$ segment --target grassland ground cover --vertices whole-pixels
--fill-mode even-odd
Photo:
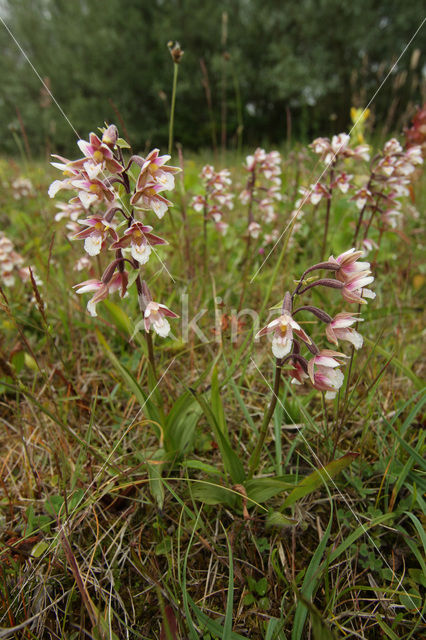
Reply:
[[[260,149],[246,158],[236,154],[191,156],[177,149],[170,162],[184,171],[163,176],[172,206],[144,201],[163,192],[148,193],[144,170],[158,175],[161,165],[144,165],[147,153],[128,168],[128,181],[102,188],[116,188],[125,213],[145,202],[138,228],[132,214],[121,223],[99,216],[96,199],[85,202],[86,215],[74,216],[66,206],[70,192],[63,189],[53,201],[47,191],[59,174],[47,161],[0,160],[1,269],[0,406],[0,637],[37,638],[237,639],[420,638],[424,629],[425,558],[424,365],[422,346],[425,279],[423,233],[426,186],[419,163],[396,196],[373,181],[371,163],[381,163],[374,176],[388,176],[386,158],[403,152],[380,144],[356,158],[351,150],[330,167],[322,161],[328,142],[319,142],[311,150],[300,145],[269,156],[266,166]],[[354,246],[365,252],[374,281],[375,300],[357,299],[365,280],[352,294],[341,263],[333,267],[328,256],[340,257]],[[294,320],[284,302],[286,291],[303,293],[303,309]],[[363,312],[347,324],[331,324],[342,311]],[[114,157],[131,158],[130,150],[112,145]],[[100,192],[78,185],[81,200]],[[397,196],[401,204],[390,208],[386,203]],[[167,240],[168,246],[156,242],[150,233]],[[357,142],[339,140],[353,151]]]

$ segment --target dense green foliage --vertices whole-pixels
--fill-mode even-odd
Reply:
[[[12,130],[25,128],[33,152],[48,149],[69,150],[75,136],[72,126],[81,134],[106,118],[119,123],[135,148],[165,144],[173,70],[166,44],[170,39],[179,39],[185,52],[179,71],[175,139],[189,149],[209,145],[215,137],[219,145],[225,128],[228,147],[236,145],[239,131],[245,144],[279,142],[290,136],[303,138],[348,127],[350,105],[365,106],[420,25],[417,2],[372,3],[368,0],[344,3],[339,0],[301,0],[297,3],[259,0],[200,2],[193,0],[107,0],[6,0],[2,5],[2,15],[16,42],[3,24],[0,30],[2,90],[0,100],[0,125],[3,150],[16,151]],[[418,53],[422,38],[421,30],[379,93],[374,105],[376,119],[387,127],[400,129],[413,104],[420,100],[420,68]],[[25,58],[24,50],[39,76],[44,79],[69,120],[69,123],[41,86],[40,80]],[[208,106],[200,60],[204,61],[209,80],[212,108]]]

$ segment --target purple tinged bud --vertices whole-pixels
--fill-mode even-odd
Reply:
[[[309,268],[304,272],[304,276],[305,276],[309,273],[315,270],[325,269],[326,270],[332,270],[336,271],[338,270],[340,265],[336,264],[335,262],[325,261],[326,262],[321,262],[316,264]]]
[[[294,315],[300,311],[308,311],[314,315],[323,322],[328,324],[332,321],[332,317],[329,314],[322,310],[314,306],[308,305],[304,306],[302,306],[296,309],[293,313],[293,315]]]
[[[290,292],[286,292],[283,302],[282,307],[282,313],[286,312],[290,314],[292,313],[292,300]]]
[[[337,280],[326,278],[322,278],[308,285],[303,289],[298,291],[298,295],[300,295],[312,288],[319,286],[324,286],[332,288],[340,289],[344,288],[345,284]]]
[[[325,278],[320,280],[315,284],[321,284],[321,285],[333,288],[340,289],[344,287],[344,283],[341,282],[336,280]]]
[[[114,261],[107,266],[103,274],[101,279],[104,284],[108,284],[111,280],[117,266],[122,260],[120,259],[115,259]]]
[[[114,124],[108,126],[108,127],[104,132],[102,136],[102,142],[110,147],[114,147],[118,139],[119,135],[118,129]]]
[[[141,286],[141,290],[138,294],[139,301],[142,310],[145,310],[148,305],[153,299],[147,284],[145,280],[143,280]]]

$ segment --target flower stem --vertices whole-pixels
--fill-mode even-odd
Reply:
[[[292,234],[293,229],[297,219],[297,215],[295,215],[289,224],[287,228],[288,233],[287,234],[280,254],[275,266],[272,276],[269,280],[265,296],[259,314],[262,314],[266,307],[276,278],[287,250],[288,244]],[[279,240],[275,243],[278,244]]]
[[[173,140],[174,126],[174,117],[176,97],[176,93],[178,72],[178,63],[175,62],[174,65],[173,86],[172,89],[172,97],[170,117],[169,128],[169,134],[168,151],[169,155],[172,155]]]
[[[329,224],[330,212],[331,207],[332,191],[331,184],[333,180],[334,174],[333,169],[330,170],[329,182],[330,186],[329,187],[329,197],[327,200],[326,214],[323,238],[321,256],[321,260],[324,260],[324,258],[326,251],[327,240]]]
[[[147,342],[148,352],[148,358],[155,378],[157,379],[156,367],[155,364],[154,351],[153,347],[152,334],[146,331],[145,330],[146,344]]]
[[[267,433],[268,427],[271,419],[274,413],[278,398],[281,373],[282,362],[280,359],[276,359],[275,375],[273,393],[268,409],[265,412],[259,435],[259,438],[255,448],[250,458],[249,465],[248,479],[252,478],[258,466],[261,452]]]
[[[207,235],[208,231],[207,226],[207,198],[208,196],[206,192],[206,203],[203,208],[203,231],[204,253],[204,276],[208,275],[207,274],[208,258],[208,239]]]
[[[157,379],[156,369],[155,362],[153,345],[152,336],[148,331],[144,331],[148,350],[148,359],[152,369],[155,378]],[[143,300],[144,296],[142,282],[139,274],[138,274],[135,281],[136,286],[138,295],[138,301],[140,310],[143,318],[145,310]]]

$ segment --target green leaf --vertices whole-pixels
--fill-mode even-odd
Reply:
[[[217,484],[202,482],[196,484],[193,490],[194,499],[195,498],[205,503],[210,505],[223,504],[233,509],[235,509],[238,503],[238,497],[235,492]]]
[[[147,467],[149,478],[149,485],[151,494],[156,501],[159,509],[163,509],[164,499],[164,488],[161,476],[163,467],[164,466],[162,462],[165,458],[165,452],[163,449],[159,449],[149,458],[154,462],[147,461]]]
[[[186,468],[199,470],[209,475],[216,475],[221,476],[222,472],[216,467],[212,465],[199,460],[193,459],[183,461],[182,466],[186,467]]]
[[[103,300],[103,307],[105,314],[112,323],[127,336],[130,336],[132,331],[132,322],[128,315],[124,311],[120,306],[114,303],[108,299]]]
[[[50,545],[46,542],[42,540],[41,540],[32,548],[31,552],[31,556],[35,558],[39,558],[40,557],[46,552]]]
[[[119,148],[124,149],[130,149],[131,147],[127,142],[126,140],[120,137],[119,137],[116,142],[116,144]]]
[[[248,497],[257,502],[262,503],[284,491],[294,488],[295,481],[293,475],[285,475],[287,476],[264,477],[260,477],[248,480],[244,484]]]
[[[204,625],[207,629],[213,636],[218,638],[223,637],[224,627],[218,622],[208,617],[194,602],[190,596],[188,596],[188,600],[198,619],[200,625]],[[233,631],[226,637],[230,640],[247,640],[247,638]]]
[[[196,425],[202,413],[202,409],[190,393],[186,391],[178,398],[170,410],[165,420],[165,443],[168,451],[172,450],[176,452],[180,455],[189,451],[192,447]]]
[[[312,633],[314,640],[336,640],[336,636],[329,628],[327,624],[326,624],[317,608],[308,600],[295,588],[294,591],[299,602],[298,604],[304,607],[309,612],[312,626]],[[292,640],[294,637],[301,638],[299,634],[295,637],[294,633],[295,629],[293,626]]]
[[[223,405],[221,397],[220,392],[217,367],[215,366],[213,370],[211,384],[211,409],[216,421],[217,425],[221,429],[222,433],[227,435],[228,433]]]
[[[228,434],[222,430],[219,426],[215,416],[206,401],[202,396],[196,395],[194,396],[200,405],[207,419],[216,439],[222,458],[225,469],[234,483],[242,483],[245,477],[244,468],[240,460],[235,452],[232,448],[229,441]]]
[[[233,558],[232,549],[225,528],[222,526],[226,538],[228,549],[228,563],[229,567],[228,588],[226,608],[222,639],[223,640],[231,640],[232,636],[233,612],[234,584],[234,579]]]
[[[330,535],[333,518],[333,508],[331,500],[330,502],[331,506],[329,522],[325,531],[312,557],[306,572],[304,578],[300,593],[296,589],[296,595],[299,600],[296,610],[294,620],[292,634],[292,640],[301,640],[308,610],[310,610],[312,623],[314,626],[314,621],[317,617],[316,614],[309,605],[313,595],[318,587],[321,574],[320,565]],[[321,630],[321,624],[319,624],[319,630]],[[329,637],[324,634],[324,638]],[[318,638],[323,637],[319,634]],[[326,626],[326,632],[329,630]]]
[[[263,578],[256,582],[255,589],[259,596],[265,596],[268,590],[268,581],[265,577]]]
[[[329,463],[324,467],[315,471],[301,481],[293,490],[285,500],[281,508],[281,509],[285,509],[323,485],[329,483],[335,476],[352,463],[352,461],[360,454],[356,453],[347,453],[342,457]]]
[[[162,410],[151,402],[148,395],[144,392],[140,385],[134,377],[123,364],[122,365],[109,346],[103,335],[96,329],[97,338],[104,349],[106,354],[120,375],[126,386],[134,395],[147,416],[153,423],[158,436],[161,437],[162,435],[161,429],[164,429],[164,416]]]
[[[279,512],[275,511],[271,511],[268,515],[266,520],[266,524],[267,528],[276,527],[285,527],[297,525],[298,521],[287,516]]]

